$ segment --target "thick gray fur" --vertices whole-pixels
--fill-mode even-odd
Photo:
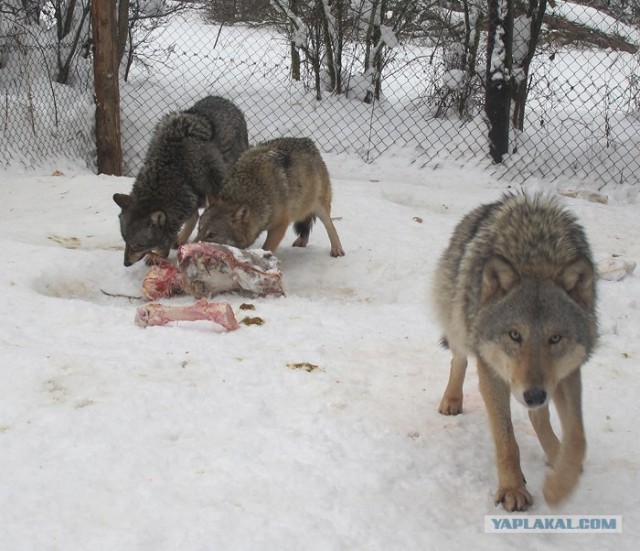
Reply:
[[[497,202],[480,206],[465,216],[455,229],[448,247],[441,257],[435,277],[434,294],[438,315],[445,331],[445,339],[452,349],[470,355],[478,355],[477,345],[489,327],[495,327],[498,322],[484,323],[494,309],[483,308],[481,301],[483,270],[487,261],[495,255],[505,259],[522,279],[555,281],[565,268],[581,256],[593,265],[591,252],[584,230],[572,213],[561,207],[555,198],[540,195],[506,194]],[[582,318],[580,339],[590,352],[595,345],[597,332],[594,294],[590,300],[578,308],[574,314]]]
[[[293,222],[299,236],[293,246],[306,247],[314,218],[318,217],[325,227],[331,242],[331,256],[342,256],[344,251],[330,216],[332,192],[329,173],[320,153],[311,139],[284,137],[261,143],[242,154],[229,170],[216,201],[205,210],[201,218],[197,239],[228,244],[241,248],[249,247],[262,231],[267,231],[267,238],[263,247],[274,252],[281,241],[289,224]]]
[[[240,154],[248,148],[247,127],[242,111],[230,101],[222,97],[210,96],[198,101],[191,109],[165,115],[155,128],[143,166],[135,179],[130,196],[115,194],[114,199],[122,209],[120,219],[122,235],[126,243],[125,264],[134,262],[141,257],[141,253],[156,250],[166,253],[175,243],[180,229],[191,217],[196,216],[198,208],[203,207],[208,196],[215,196],[219,191],[228,169]],[[152,215],[159,212],[163,213],[161,226],[151,221]]]
[[[213,140],[220,152],[225,163],[229,167],[249,147],[247,126],[243,113],[231,102],[224,98],[216,96],[207,96],[198,102],[186,112],[201,116],[209,122],[213,132]]]
[[[468,356],[476,356],[479,384],[495,445],[499,487],[494,499],[508,511],[524,511],[533,504],[520,464],[520,455],[511,418],[510,396],[527,408],[531,423],[552,468],[545,478],[542,495],[550,506],[556,506],[574,492],[581,474],[586,447],[582,413],[582,389],[580,368],[593,352],[598,336],[596,309],[596,272],[585,232],[573,214],[561,207],[556,198],[540,195],[503,195],[499,201],[478,207],[463,218],[454,231],[452,238],[437,267],[433,291],[438,315],[452,354],[449,380],[439,407],[443,415],[456,415],[462,412],[463,388]],[[551,426],[549,405],[553,401],[562,429],[562,441]]]

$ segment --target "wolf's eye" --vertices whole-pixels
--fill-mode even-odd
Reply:
[[[554,345],[557,344],[562,340],[562,336],[557,334],[555,334],[551,336],[548,341],[550,345]]]
[[[515,342],[519,343],[522,342],[522,338],[521,334],[518,331],[514,330],[510,330],[508,334],[511,339]]]

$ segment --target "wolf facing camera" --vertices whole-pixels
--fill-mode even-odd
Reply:
[[[434,301],[444,334],[444,342],[452,352],[450,377],[438,410],[446,416],[462,413],[463,385],[469,355],[476,356],[480,391],[486,407],[495,445],[499,487],[494,499],[508,511],[524,511],[533,504],[522,471],[510,413],[510,395],[528,409],[529,417],[551,467],[543,485],[543,494],[548,505],[556,505],[573,493],[581,473],[586,447],[582,415],[580,367],[591,355],[597,340],[595,270],[585,232],[575,217],[554,199],[540,195],[513,194],[504,196],[497,202],[480,206],[465,216],[455,229],[448,246],[438,264],[433,287]],[[563,431],[561,442],[551,427],[549,404],[553,399]]]
[[[197,102],[190,109],[165,115],[155,128],[142,168],[136,177],[130,194],[115,193],[113,199],[121,209],[119,217],[122,236],[125,242],[124,265],[130,266],[152,251],[166,258],[171,248],[187,241],[198,220],[198,209],[218,193],[227,170],[248,146],[248,135],[246,122],[242,111],[230,101],[222,97],[208,96]]]

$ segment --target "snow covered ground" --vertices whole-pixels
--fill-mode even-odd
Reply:
[[[0,175],[0,239],[5,259],[0,276],[0,375],[3,382],[0,404],[0,545],[1,550],[347,550],[506,549],[632,550],[640,539],[639,467],[640,369],[640,283],[636,274],[619,282],[599,281],[600,347],[583,370],[587,460],[577,492],[557,511],[549,510],[540,492],[546,469],[543,454],[522,408],[514,403],[514,421],[535,514],[623,516],[623,534],[484,534],[484,516],[504,513],[491,502],[497,483],[492,444],[473,366],[465,387],[465,414],[452,418],[438,415],[437,407],[448,376],[449,353],[438,346],[439,333],[429,304],[428,289],[434,266],[460,216],[478,204],[496,199],[510,184],[477,169],[446,166],[438,170],[419,169],[405,156],[386,157],[368,166],[354,157],[326,155],[335,194],[333,213],[347,256],[330,258],[328,237],[321,226],[314,228],[308,249],[290,248],[291,232],[279,251],[287,297],[255,299],[227,295],[238,316],[258,316],[265,321],[226,334],[207,322],[185,322],[142,330],[133,323],[138,300],[111,295],[138,295],[146,269],[142,262],[125,269],[113,192],[129,192],[132,179],[98,176],[67,162],[29,173],[14,168]],[[579,198],[563,200],[584,223],[598,260],[615,255],[640,260],[637,190],[617,186],[605,205]],[[535,181],[528,188],[554,191],[551,185]],[[256,308],[247,314],[238,307],[244,302]]]

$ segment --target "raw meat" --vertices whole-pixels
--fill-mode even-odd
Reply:
[[[184,284],[185,291],[197,298],[213,296],[223,292],[236,291],[252,296],[283,295],[282,278],[278,259],[270,252],[258,249],[242,250],[231,246],[204,242],[183,244],[178,251],[178,264],[182,273],[185,277]]]
[[[156,257],[155,264],[151,266],[143,282],[142,289],[143,297],[147,300],[156,300],[162,298],[167,298],[184,292],[185,280],[184,276],[173,263],[160,257]]]
[[[136,313],[135,322],[138,326],[144,327],[160,325],[163,325],[173,321],[188,321],[209,320],[222,326],[228,331],[236,330],[239,326],[235,317],[232,307],[227,302],[213,303],[209,302],[205,299],[201,299],[193,304],[184,306],[170,306],[157,303],[150,303],[138,308]]]

